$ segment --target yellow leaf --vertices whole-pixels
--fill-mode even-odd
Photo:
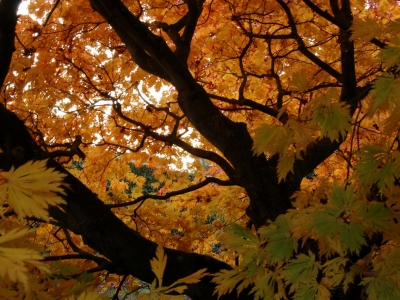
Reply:
[[[4,277],[7,276],[11,281],[15,282],[19,282],[23,284],[25,290],[29,290],[29,283],[28,278],[29,270],[25,264],[30,264],[34,266],[40,270],[44,272],[48,272],[47,266],[41,262],[37,261],[42,259],[40,253],[32,249],[18,248],[0,247],[0,277]],[[6,233],[0,237],[0,244],[3,244],[12,240],[18,239],[28,232],[29,230],[25,228],[20,229],[14,229]]]
[[[167,256],[164,253],[163,247],[159,244],[156,251],[156,257],[151,260],[151,267],[157,278],[159,286],[160,287],[162,286],[163,272],[164,272],[167,260]]]
[[[0,203],[7,201],[8,203],[20,217],[28,216],[32,214],[36,217],[49,222],[49,216],[47,211],[48,205],[56,205],[66,203],[58,194],[65,194],[62,181],[65,175],[58,172],[51,168],[46,168],[46,160],[42,161],[31,161],[23,165],[16,169],[12,167],[7,177],[3,177],[3,182],[0,186]]]
[[[289,150],[284,153],[280,155],[277,170],[278,176],[278,180],[279,182],[285,179],[288,173],[293,171],[293,168],[295,160],[295,155],[296,155],[294,151]]]
[[[367,18],[363,20],[362,19],[358,19],[354,21],[352,26],[351,29],[353,33],[352,35],[352,39],[355,39],[360,38],[364,41],[367,42],[374,38],[379,36],[382,31],[381,26],[375,19],[371,18]]]
[[[209,275],[211,274],[206,272],[207,269],[205,268],[203,269],[201,269],[190,275],[186,277],[180,279],[176,281],[168,287],[166,288],[165,292],[168,293],[169,293],[175,290],[178,291],[177,289],[178,288],[173,286],[183,283],[188,284],[193,284],[197,283],[205,276]],[[182,290],[181,294],[183,292]]]

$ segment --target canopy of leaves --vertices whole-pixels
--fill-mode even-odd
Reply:
[[[339,290],[341,299],[351,299],[352,295],[395,299],[399,297],[398,254],[400,239],[399,75],[400,57],[399,1],[330,0],[53,0],[2,0],[0,5],[0,170],[1,235],[0,242],[1,287],[7,297],[96,299],[95,289],[103,296],[115,299],[166,299],[172,297],[198,299],[328,299]],[[37,230],[30,236],[21,226]]]

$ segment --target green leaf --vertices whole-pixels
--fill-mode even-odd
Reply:
[[[261,154],[267,152],[271,155],[285,151],[288,147],[290,145],[291,137],[293,134],[289,129],[281,125],[277,125],[263,124],[256,130],[255,139],[253,146],[253,151],[257,154]]]
[[[331,292],[322,284],[320,284],[316,282],[312,282],[312,283],[302,286],[296,291],[294,296],[293,299],[296,300],[329,300],[331,296]]]
[[[368,229],[375,231],[386,231],[393,227],[393,225],[390,211],[383,203],[375,202],[371,202],[368,206],[364,204],[357,212],[358,218],[362,220]]]
[[[374,38],[379,36],[380,35],[382,31],[382,27],[381,26],[375,19],[371,18],[367,18],[363,19],[357,19],[353,21],[353,25],[351,26],[352,36],[352,40],[354,40],[360,37],[363,41],[367,42]]]
[[[236,224],[232,224],[227,228],[227,232],[221,237],[221,241],[226,247],[228,249],[236,252],[236,255],[241,256],[241,266],[246,269],[246,272],[249,277],[253,277],[257,275],[263,267],[259,266],[262,265],[264,258],[260,249],[261,244],[259,238],[254,233],[247,229]]]
[[[295,72],[293,73],[292,74],[292,79],[291,86],[293,91],[302,92],[303,92],[307,89],[310,82],[310,81],[305,75],[304,77],[304,72]]]
[[[314,230],[318,238],[324,235],[330,237],[339,233],[343,224],[343,220],[340,219],[335,216],[323,211],[317,211],[313,213],[313,218],[310,223],[311,228]]]
[[[289,172],[293,172],[293,168],[296,156],[296,153],[292,151],[285,151],[284,153],[280,155],[277,168],[278,178],[278,182],[279,182],[286,178],[286,177]]]
[[[62,261],[58,261],[53,263],[52,263],[49,268],[51,274],[55,274],[64,275],[62,276],[70,275],[79,271],[77,267],[70,264],[61,262]]]
[[[399,153],[393,153],[377,145],[367,145],[360,149],[358,155],[360,160],[356,166],[354,177],[357,178],[360,184],[368,185],[377,183],[379,189],[383,190],[389,187],[393,186],[396,177],[400,169],[400,163],[397,158]],[[390,148],[387,144],[385,148]]]
[[[313,114],[312,124],[319,124],[322,136],[326,136],[333,141],[339,141],[340,136],[344,137],[350,128],[350,122],[351,120],[348,108],[342,104],[338,102],[335,102],[327,104],[321,105],[317,107]]]
[[[351,209],[352,205],[356,199],[354,191],[354,188],[350,186],[345,187],[334,184],[332,188],[332,192],[330,193],[328,197],[329,203],[330,204],[335,208],[335,213],[339,212],[339,214],[344,211]]]
[[[379,251],[379,255],[377,257],[374,261],[374,268],[379,275],[382,272],[389,273],[400,273],[400,248],[393,248],[385,247]]]
[[[340,240],[345,250],[347,249],[351,252],[356,252],[354,253],[359,254],[360,249],[362,245],[366,244],[365,238],[364,236],[363,227],[359,224],[352,222],[348,223],[344,223],[341,228],[340,236]]]
[[[321,269],[321,264],[315,261],[315,255],[310,252],[309,255],[303,254],[298,255],[297,258],[293,259],[284,267],[284,271],[282,273],[283,278],[286,282],[295,286],[296,285],[307,282],[308,283],[312,282],[317,277],[319,269]]]
[[[288,216],[281,215],[273,222],[268,226],[261,227],[258,231],[260,238],[265,239],[268,241],[265,251],[267,254],[268,259],[268,263],[274,264],[280,262],[284,261],[288,261],[291,257],[294,251],[296,251],[298,246],[297,241],[292,235],[290,229],[290,221]]]
[[[315,300],[318,289],[318,284],[314,282],[307,285],[302,286],[297,290],[296,291],[294,295],[293,300]]]
[[[247,229],[237,224],[234,223],[227,227],[226,234],[221,238],[221,242],[223,242],[228,249],[240,252],[246,251],[243,246],[247,246],[255,248],[259,248],[260,242],[258,238],[254,233]]]
[[[255,284],[250,293],[254,293],[254,298],[255,300],[262,299],[274,299],[276,283],[279,278],[277,278],[275,273],[270,272],[268,272],[260,278],[255,282]]]
[[[360,284],[367,286],[366,291],[367,296],[368,294],[368,299],[391,300],[396,299],[400,299],[400,288],[391,278],[387,277],[364,277]]]
[[[381,60],[385,63],[385,67],[388,69],[394,67],[396,71],[399,70],[400,60],[400,49],[399,45],[394,45],[396,46],[387,46],[381,50],[379,56]]]
[[[369,115],[371,115],[378,111],[384,112],[389,110],[395,107],[398,109],[400,102],[399,95],[400,97],[400,89],[399,87],[400,79],[395,77],[396,76],[392,74],[387,73],[374,81],[372,86],[373,88],[370,94],[373,100],[369,108]]]
[[[240,272],[237,269],[229,270],[224,269],[219,272],[215,274],[214,278],[211,281],[217,284],[213,294],[218,294],[218,298],[225,294],[230,293],[234,290],[233,289],[237,286],[237,284],[244,280],[246,276],[244,273]]]
[[[343,267],[345,266],[348,260],[347,258],[339,256],[327,261],[322,267],[323,267],[323,271],[326,276],[331,277],[336,274],[342,274],[344,275]]]

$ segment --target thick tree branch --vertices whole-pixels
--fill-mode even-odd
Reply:
[[[155,256],[156,244],[142,237],[136,232],[129,228],[111,212],[109,208],[92,192],[78,180],[53,160],[49,160],[47,165],[66,175],[65,182],[70,186],[65,197],[67,204],[60,209],[56,207],[49,208],[50,216],[58,221],[61,227],[66,228],[76,234],[81,235],[85,243],[92,248],[97,250],[125,272],[130,274],[147,282],[152,282],[155,274],[151,271],[150,260]],[[0,149],[14,162],[19,165],[33,159],[43,159],[47,157],[45,152],[37,146],[22,122],[12,113],[7,110],[0,103]],[[230,269],[229,265],[208,256],[168,249],[165,249],[168,259],[167,265],[164,275],[165,285],[169,285],[178,279],[189,275],[203,268],[207,268],[212,273],[224,269]],[[193,299],[217,299],[212,294],[215,286],[210,282],[210,277],[205,277],[200,284],[190,285],[186,293]],[[236,293],[231,294],[221,299],[236,299]],[[243,300],[252,298],[244,296]],[[12,149],[20,149],[16,152]]]
[[[0,86],[2,86],[6,77],[8,73],[11,61],[12,55],[15,50],[14,43],[15,31],[15,27],[18,19],[17,12],[19,6],[22,0],[2,0],[0,3],[0,56],[1,60],[0,67]]]
[[[104,17],[116,31],[123,41],[127,36],[131,39],[155,60],[169,77],[170,81],[175,87],[178,92],[178,102],[185,115],[195,128],[226,157],[235,172],[234,177],[227,173],[230,178],[246,189],[250,199],[250,207],[248,212],[256,226],[261,226],[269,219],[273,220],[279,215],[286,212],[291,206],[290,198],[285,196],[283,200],[279,197],[271,197],[267,195],[277,195],[281,193],[292,193],[294,190],[278,186],[276,180],[276,165],[268,163],[264,155],[254,156],[252,149],[253,141],[248,131],[245,123],[235,123],[220,112],[214,105],[204,89],[195,81],[187,66],[176,55],[161,38],[151,33],[145,25],[133,15],[129,11],[119,0],[91,0],[92,7]],[[298,189],[299,180],[292,187]],[[266,180],[270,183],[265,185]]]
[[[64,147],[68,149],[69,150],[56,150],[48,153],[49,157],[53,158],[58,157],[64,156],[70,158],[71,160],[73,156],[76,155],[82,159],[85,159],[85,155],[83,152],[79,147],[82,142],[82,137],[79,135],[77,135],[72,143],[67,143],[60,145],[56,145],[59,147]],[[51,146],[46,146],[49,147],[53,147]]]
[[[106,5],[101,1],[90,1],[92,7],[108,21],[124,43],[135,61],[142,69],[167,81],[170,81],[170,77],[162,69],[154,56],[144,48],[142,44],[139,42],[138,35],[145,34],[152,39],[152,42],[156,44],[163,40],[159,37],[153,34],[135,17],[131,14],[127,8],[123,5],[121,1],[116,1],[112,3],[114,5]]]
[[[182,62],[186,63],[190,53],[190,47],[192,39],[194,34],[198,19],[200,17],[203,7],[204,0],[189,0],[186,1],[189,10],[187,16],[188,16],[183,33],[176,45],[177,47],[175,53],[180,58]]]

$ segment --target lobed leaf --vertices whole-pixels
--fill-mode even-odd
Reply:
[[[351,26],[352,36],[352,40],[358,39],[359,38],[366,42],[367,42],[374,38],[379,36],[380,35],[382,31],[382,27],[375,19],[371,18],[367,18],[363,19],[357,19],[353,21],[353,25]]]
[[[400,288],[391,278],[387,277],[364,277],[360,284],[366,286],[366,294],[368,295],[368,299],[391,300],[396,299],[400,299]]]
[[[152,271],[154,272],[158,281],[158,286],[161,287],[162,285],[163,275],[166,265],[167,260],[167,256],[164,253],[163,247],[159,244],[157,247],[156,253],[156,257],[153,258],[150,262]]]
[[[46,160],[40,161],[31,161],[23,165],[16,169],[12,168],[0,186],[0,203],[7,201],[9,204],[20,217],[28,216],[32,214],[36,217],[46,221],[50,220],[47,209],[49,205],[53,206],[66,203],[64,199],[59,195],[66,195],[63,186],[67,186],[61,182],[66,175],[54,170],[53,168],[46,168]]]
[[[374,231],[386,231],[393,227],[393,224],[390,211],[383,203],[376,202],[372,202],[367,205],[363,205],[357,212],[359,220],[360,218],[368,228]]]
[[[311,283],[315,279],[318,274],[318,270],[322,268],[320,263],[315,261],[315,255],[310,252],[309,255],[304,254],[300,254],[294,259],[290,260],[288,264],[284,268],[282,275],[284,279],[287,283],[292,284],[294,289],[301,283],[306,283],[304,282]]]
[[[268,259],[268,263],[275,264],[284,261],[289,261],[292,256],[293,252],[297,250],[298,245],[297,240],[292,236],[290,228],[290,222],[289,218],[285,215],[281,215],[273,222],[268,226],[261,227],[258,231],[261,239],[266,239],[268,243],[265,248],[267,255]]]

